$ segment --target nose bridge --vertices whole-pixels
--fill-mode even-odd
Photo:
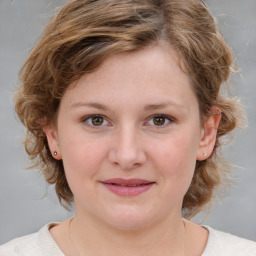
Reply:
[[[119,128],[115,135],[113,148],[111,149],[110,156],[111,161],[119,165],[124,169],[131,169],[140,165],[143,164],[146,158],[140,136],[141,136],[139,129],[137,129],[135,125],[123,125],[123,126]]]
[[[118,144],[120,155],[122,152],[125,153],[131,156],[135,156],[138,150],[139,137],[135,128],[130,126],[126,126],[128,127],[123,127],[120,132],[119,142]]]

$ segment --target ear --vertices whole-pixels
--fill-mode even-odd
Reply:
[[[49,147],[52,155],[56,160],[60,160],[62,159],[60,149],[59,143],[57,130],[56,125],[55,126],[52,122],[44,125],[42,125],[43,130],[46,135]]]
[[[197,160],[201,161],[206,159],[211,155],[215,145],[218,127],[220,123],[221,119],[221,113],[220,109],[216,106],[212,106],[211,109],[211,114],[204,123],[203,126],[197,154]]]

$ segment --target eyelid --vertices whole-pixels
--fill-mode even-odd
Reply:
[[[86,123],[85,125],[90,128],[97,129],[99,129],[103,127],[110,126],[109,123],[110,125],[110,123],[106,117],[104,115],[100,114],[89,114],[91,115],[84,116],[81,120],[82,123]],[[96,117],[100,117],[104,119],[104,121],[107,121],[108,123],[107,125],[103,125],[97,126],[91,125],[85,122],[91,118],[95,118]]]
[[[156,117],[161,117],[165,118],[169,121],[168,123],[161,126],[153,125],[154,127],[159,128],[165,128],[165,127],[170,125],[170,123],[176,122],[176,119],[173,117],[169,115],[163,114],[155,114],[151,116],[147,119],[146,123],[147,123],[152,119]]]

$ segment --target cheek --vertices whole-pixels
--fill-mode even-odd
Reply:
[[[154,162],[160,172],[162,176],[169,178],[175,183],[179,184],[183,183],[189,186],[194,172],[196,162],[197,142],[193,136],[190,131],[190,133],[181,133],[185,135],[176,135],[169,138],[165,140],[160,143],[155,143],[151,149],[152,154],[154,157]]]
[[[77,184],[82,183],[86,183],[92,179],[96,179],[97,174],[103,161],[106,156],[106,150],[104,146],[106,144],[98,142],[94,140],[90,140],[90,138],[84,139],[76,139],[73,137],[72,141],[65,141],[62,146],[62,153],[63,163],[67,179],[69,183],[75,183]],[[69,185],[72,186],[72,184]]]

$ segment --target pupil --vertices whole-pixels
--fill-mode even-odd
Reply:
[[[154,124],[157,125],[163,125],[165,122],[165,118],[163,117],[155,117],[154,120]]]
[[[102,125],[103,121],[103,118],[101,117],[93,117],[92,120],[93,125],[98,126]]]

